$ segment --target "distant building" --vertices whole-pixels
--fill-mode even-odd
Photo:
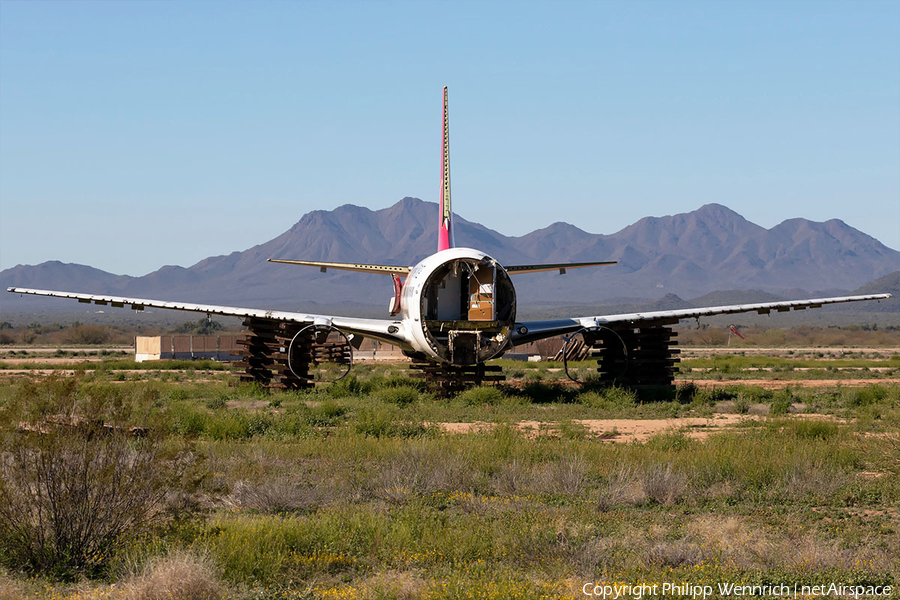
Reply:
[[[241,347],[236,342],[244,335],[175,335],[153,336],[135,336],[135,362],[141,362],[151,360],[174,359],[184,360],[207,359],[222,361],[233,361],[240,360],[240,353]]]

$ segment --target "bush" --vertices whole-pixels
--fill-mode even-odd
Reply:
[[[534,403],[540,404],[547,403],[569,403],[574,401],[576,394],[575,389],[555,382],[528,381],[521,391],[522,395],[528,398]]]
[[[407,438],[433,435],[434,427],[427,427],[421,423],[396,420],[400,418],[397,409],[392,407],[376,408],[366,408],[359,409],[354,428],[357,433],[367,436],[376,437],[403,437]]]
[[[852,408],[880,403],[884,401],[888,396],[888,388],[878,385],[871,385],[858,388],[845,392],[846,398],[846,403],[848,407]]]
[[[479,386],[465,390],[457,396],[457,399],[464,404],[469,406],[496,405],[502,403],[504,396],[502,392],[497,388],[492,386]]]
[[[184,445],[165,443],[162,423],[149,417],[148,407],[120,393],[78,394],[75,379],[49,379],[42,383],[22,386],[15,397],[0,414],[0,506],[0,555],[15,569],[38,571],[68,580],[80,573],[90,575],[101,572],[118,547],[138,530],[163,517],[167,494],[184,489],[184,481],[197,458]],[[129,429],[138,424],[141,430]]]
[[[336,425],[347,411],[346,408],[334,402],[329,400],[309,410],[306,414],[306,418],[309,424],[317,427],[330,426]]]
[[[249,421],[245,413],[236,411],[229,411],[212,414],[206,420],[204,433],[211,438],[217,440],[237,440],[246,439],[252,436]]]
[[[610,408],[610,404],[607,400],[606,397],[595,391],[589,391],[579,394],[576,398],[576,403],[593,408]]]
[[[214,410],[218,410],[226,408],[227,404],[227,397],[223,395],[217,395],[216,397],[206,400],[205,405],[207,409]]]
[[[425,390],[425,382],[421,379],[413,379],[407,376],[396,374],[390,374],[380,379],[374,378],[372,380],[372,384],[379,388],[406,387],[421,390]]]
[[[603,391],[607,400],[617,406],[631,406],[637,403],[637,394],[632,390],[624,387],[612,386]]]
[[[699,405],[708,403],[708,398],[701,394],[701,391],[694,382],[685,382],[677,385],[676,392],[676,400],[682,404],[689,404],[697,400]],[[685,369],[689,370],[691,368],[687,367]]]
[[[783,415],[788,413],[793,403],[793,396],[789,390],[781,390],[776,394],[771,403],[770,408],[770,414],[775,415]]]
[[[220,322],[204,317],[194,322],[186,322],[174,328],[172,332],[179,334],[208,335],[224,330],[224,326]]]
[[[436,492],[471,488],[476,477],[476,472],[459,456],[447,455],[433,448],[415,443],[403,445],[400,451],[379,465],[379,471],[373,482],[373,490],[376,497],[398,503],[402,503],[415,495],[422,495]]]
[[[796,436],[803,439],[814,440],[812,439],[827,440],[837,435],[840,430],[839,425],[828,421],[816,419],[810,419],[806,420],[799,420],[791,423],[790,426]]]
[[[172,409],[172,413],[171,431],[187,438],[193,438],[202,435],[206,430],[210,416],[190,406],[179,406]]]
[[[580,423],[570,420],[563,420],[559,422],[558,430],[559,435],[562,439],[575,440],[584,440],[590,433],[590,429]]]
[[[336,398],[343,397],[351,397],[364,395],[371,392],[376,387],[372,379],[360,381],[352,374],[342,379],[317,390],[318,393],[323,393]]]
[[[377,392],[377,396],[382,402],[394,404],[404,407],[420,399],[420,393],[414,388],[402,386],[404,387],[388,387]]]
[[[94,345],[108,342],[111,336],[107,327],[99,325],[79,325],[65,330],[63,337],[67,343],[76,344]]]
[[[674,470],[672,464],[666,465],[654,465],[646,470],[641,477],[643,490],[647,497],[662,505],[674,505],[681,501],[687,491],[687,477],[679,471]]]

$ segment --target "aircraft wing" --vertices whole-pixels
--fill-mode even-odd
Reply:
[[[329,324],[345,332],[373,338],[404,347],[408,346],[402,321],[398,320],[369,319],[311,314],[269,310],[186,303],[69,292],[10,287],[6,291],[14,293],[74,299],[81,303],[119,307],[129,306],[135,310],[143,310],[147,307],[218,315],[243,318],[254,318],[313,324]]]
[[[586,327],[611,327],[617,325],[627,327],[676,324],[681,319],[697,318],[707,316],[752,312],[767,314],[774,310],[780,312],[810,308],[818,308],[824,305],[850,302],[889,299],[891,294],[866,295],[758,303],[697,308],[605,315],[553,320],[526,322],[518,322],[512,337],[513,344],[523,344],[554,336],[573,332]]]

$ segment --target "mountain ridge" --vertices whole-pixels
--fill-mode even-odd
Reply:
[[[900,253],[838,219],[819,222],[794,217],[766,230],[722,204],[706,204],[691,212],[645,217],[613,234],[593,234],[561,220],[521,236],[508,236],[455,214],[456,245],[481,249],[505,265],[618,259],[619,265],[570,271],[564,278],[552,273],[517,275],[515,280],[520,306],[557,304],[561,297],[571,304],[601,303],[616,297],[659,298],[671,294],[680,298],[694,298],[721,290],[757,289],[765,293],[811,290],[852,290],[900,269]],[[301,311],[305,303],[325,304],[350,299],[375,306],[387,303],[391,282],[382,276],[331,271],[323,274],[314,269],[265,262],[269,258],[284,258],[411,265],[436,251],[437,204],[407,197],[380,211],[347,203],[331,211],[317,210],[305,214],[281,235],[244,250],[205,258],[188,267],[168,265],[140,277],[112,274],[87,266],[48,261],[39,265],[20,265],[0,272],[1,285],[100,293]],[[2,298],[3,311],[15,310],[36,299]]]

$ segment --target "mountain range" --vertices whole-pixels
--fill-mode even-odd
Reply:
[[[656,299],[693,298],[722,290],[749,290],[782,298],[845,293],[900,270],[900,253],[836,218],[822,223],[795,217],[766,230],[720,204],[707,204],[692,212],[643,219],[613,234],[591,234],[563,221],[518,237],[508,236],[456,215],[454,224],[457,245],[478,248],[505,264],[602,260],[617,260],[618,265],[558,273],[516,275],[515,280],[520,307],[589,306],[630,303]],[[267,263],[266,258],[281,258],[411,265],[436,250],[437,204],[407,197],[390,207],[376,211],[348,204],[331,211],[311,211],[278,237],[243,251],[205,259],[189,267],[167,266],[141,277],[115,275],[89,266],[50,261],[35,266],[21,265],[0,272],[0,285],[113,294],[148,298],[315,312],[336,312],[341,307],[350,313],[385,313],[391,290],[390,280],[382,275],[367,275]],[[72,303],[2,294],[2,312],[67,309]]]

